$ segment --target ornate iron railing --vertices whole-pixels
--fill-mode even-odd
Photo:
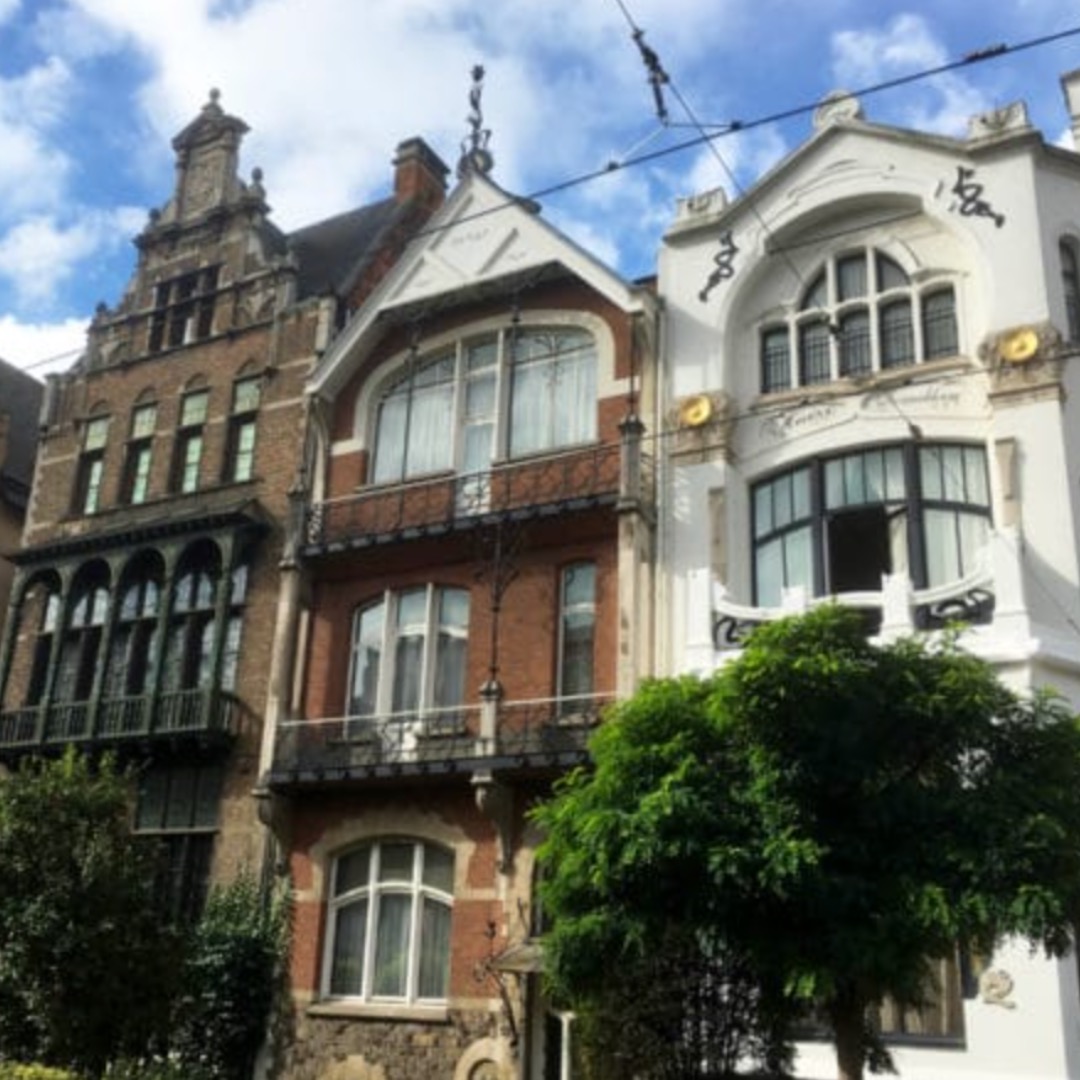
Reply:
[[[471,474],[446,474],[424,480],[368,488],[355,494],[310,505],[305,514],[303,543],[315,548],[338,543],[361,542],[384,536],[422,534],[465,524],[487,515],[542,513],[545,508],[580,508],[620,496],[621,445],[614,443],[526,459],[496,466],[487,472]]]
[[[36,749],[73,742],[88,744],[109,744],[130,740],[182,735],[229,735],[235,733],[239,719],[239,703],[231,693],[215,689],[199,688],[151,695],[111,698],[94,705],[88,702],[53,703],[0,712],[0,749]]]
[[[272,782],[282,783],[344,779],[384,773],[461,771],[497,763],[505,767],[537,765],[570,759],[584,760],[588,740],[611,696],[592,696],[472,705],[410,714],[289,721],[280,725],[276,734]]]

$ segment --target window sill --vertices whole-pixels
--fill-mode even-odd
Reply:
[[[308,1016],[319,1018],[408,1021],[434,1023],[444,1023],[448,1021],[448,1008],[444,1005],[423,1005],[349,1001],[345,1000],[324,1000],[310,1005],[306,1011]]]

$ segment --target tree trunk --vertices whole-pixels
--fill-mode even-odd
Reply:
[[[826,1005],[832,1027],[838,1067],[838,1080],[863,1080],[866,1049],[864,1031],[866,1003],[853,987],[845,987]]]

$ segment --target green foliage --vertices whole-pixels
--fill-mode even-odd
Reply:
[[[76,1074],[63,1069],[39,1064],[23,1064],[7,1061],[0,1061],[0,1080],[77,1080]]]
[[[285,899],[269,900],[250,875],[243,875],[231,883],[212,892],[203,915],[194,932],[184,970],[182,991],[176,1011],[170,1047],[184,1065],[214,1080],[237,1080],[250,1074],[256,1054],[266,1034],[278,979],[282,972],[288,944],[289,908]]]
[[[118,1053],[141,1053],[162,1033],[171,997],[170,973],[176,969],[176,938],[160,926],[153,898],[153,853],[135,840],[128,826],[128,782],[109,759],[94,765],[71,749],[60,761],[30,761],[0,784],[0,1024],[0,1056],[64,1066],[95,1074]]]
[[[815,999],[833,1022],[843,1072],[856,1077],[880,1050],[863,1020],[867,1008],[888,993],[903,1004],[920,1000],[928,959],[949,956],[960,941],[986,954],[1004,934],[1017,934],[1057,955],[1070,946],[1073,913],[1080,904],[1080,729],[1062,703],[1044,694],[1023,699],[1003,686],[987,665],[959,649],[954,638],[933,644],[908,639],[879,648],[866,641],[857,614],[827,607],[758,629],[739,658],[709,679],[656,680],[620,707],[591,743],[595,768],[568,776],[536,817],[549,836],[540,853],[549,868],[542,898],[555,923],[546,945],[552,990],[580,1011],[602,1005],[607,974],[618,964],[639,964],[657,952],[672,926],[746,957],[763,983],[784,985],[791,998]]]

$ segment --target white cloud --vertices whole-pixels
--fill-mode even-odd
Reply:
[[[10,315],[2,315],[0,319],[0,357],[17,367],[30,370],[39,378],[48,373],[62,371],[69,368],[84,348],[88,320],[75,318],[56,323],[25,323]]]
[[[54,58],[18,77],[0,80],[0,220],[9,219],[28,211],[56,205],[61,199],[70,166],[69,158],[49,141],[50,131],[62,118],[71,82],[70,69],[58,59]]]
[[[883,29],[843,30],[832,35],[832,74],[844,89],[859,90],[897,77],[941,67],[953,58],[922,15],[903,14],[895,17]],[[892,110],[887,118],[908,127],[955,136],[964,134],[970,117],[992,107],[993,101],[966,77],[953,72],[945,72],[917,84],[909,84],[902,95],[892,94],[888,98],[874,97],[866,106],[869,119],[875,119],[874,109]]]
[[[20,10],[20,0],[0,0],[0,25],[14,16]]]
[[[132,208],[120,208],[115,210],[80,213],[70,224],[61,224],[55,217],[42,215],[27,218],[0,237],[0,275],[6,279],[21,304],[32,306],[49,302],[60,285],[71,276],[82,260],[125,242],[146,221],[143,212]]]

